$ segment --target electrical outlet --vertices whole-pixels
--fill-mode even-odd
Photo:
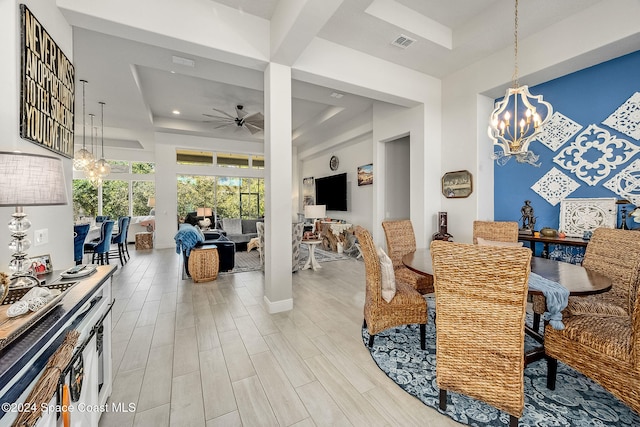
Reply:
[[[40,230],[35,230],[34,233],[34,246],[39,246],[45,244],[49,242],[48,237],[48,229],[42,229]]]

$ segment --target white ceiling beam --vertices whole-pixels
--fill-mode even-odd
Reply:
[[[291,66],[316,36],[342,4],[343,0],[280,0],[272,17],[270,28],[271,61],[281,64]]]
[[[166,0],[112,0],[105,2],[78,0],[56,0],[57,5],[69,23],[74,26],[173,50],[251,68],[264,70],[269,58],[269,21],[214,2],[198,0],[182,0],[178,2]]]
[[[295,140],[307,132],[312,130],[316,127],[343,111],[344,109],[343,107],[333,106],[329,106],[319,114],[313,117],[301,125],[296,128],[292,133],[292,140],[296,141]]]
[[[365,11],[367,13],[377,18],[404,29],[414,34],[441,46],[451,50],[453,46],[453,38],[451,28],[441,24],[393,0],[374,0]]]

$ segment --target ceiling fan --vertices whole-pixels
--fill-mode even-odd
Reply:
[[[239,104],[235,106],[236,117],[220,109],[212,108],[215,111],[223,115],[222,116],[218,115],[204,114],[202,115],[215,119],[210,122],[220,123],[214,128],[218,129],[227,126],[234,125],[238,127],[243,127],[250,131],[252,135],[259,132],[264,129],[264,117],[262,113],[258,112],[250,114],[245,111],[243,105]]]

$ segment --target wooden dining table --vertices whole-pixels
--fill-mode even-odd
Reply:
[[[531,264],[531,272],[535,273],[544,278],[560,284],[568,290],[570,296],[583,296],[597,294],[609,291],[612,286],[612,280],[606,276],[578,265],[537,257],[532,257]],[[429,249],[421,248],[404,256],[402,260],[404,265],[411,270],[421,275],[432,276],[433,272],[431,255]],[[538,347],[525,353],[525,362],[529,363],[544,357],[544,347]],[[538,342],[544,344],[543,335],[526,324],[525,331]],[[542,292],[530,288],[528,293],[542,295]]]

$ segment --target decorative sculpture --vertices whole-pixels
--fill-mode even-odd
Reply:
[[[439,231],[432,236],[433,240],[453,241],[453,236],[447,232],[447,212],[438,212]]]
[[[521,217],[522,225],[519,231],[520,234],[532,235],[534,231],[536,219],[534,215],[534,210],[532,206],[530,200],[525,200],[525,204],[521,208]]]

